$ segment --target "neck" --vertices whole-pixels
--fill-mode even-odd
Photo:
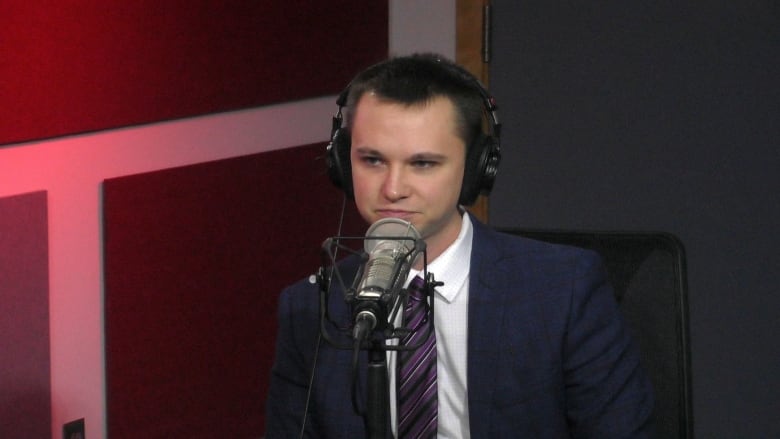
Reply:
[[[434,240],[430,239],[425,239],[426,245],[426,260],[429,265],[439,257],[443,253],[449,249],[458,239],[462,230],[465,212],[461,212],[460,221],[454,224],[452,231],[445,235],[439,235],[439,238],[447,237],[444,239]],[[423,270],[424,262],[423,258],[419,258],[414,265],[413,268],[417,270]]]

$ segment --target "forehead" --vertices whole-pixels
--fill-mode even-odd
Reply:
[[[466,148],[458,135],[456,123],[454,106],[449,99],[442,97],[411,105],[383,99],[374,95],[365,94],[356,105],[352,128],[352,146],[377,150],[390,147],[418,151],[428,149],[433,151],[454,148]]]
[[[360,98],[354,109],[351,120],[350,129],[360,128],[364,125],[380,123],[405,125],[412,127],[417,124],[435,124],[432,128],[450,128],[455,129],[457,125],[457,113],[454,105],[448,97],[438,96],[427,100],[411,103],[398,102],[372,93],[367,93]]]
[[[456,122],[455,118],[459,116],[455,105],[451,98],[445,95],[435,95],[424,99],[408,102],[402,101],[387,97],[372,90],[368,90],[357,98],[354,104],[343,107],[344,117],[347,126],[351,128],[359,108],[368,106],[375,107],[379,106],[387,108],[393,107],[400,111],[419,112],[431,106],[438,107],[437,111],[441,111],[442,106],[448,107],[447,114]]]

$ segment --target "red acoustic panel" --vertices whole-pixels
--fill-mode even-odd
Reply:
[[[184,117],[337,93],[358,69],[387,56],[388,1],[337,0],[305,2],[241,0],[235,1],[196,0],[182,1],[143,0],[119,2],[96,0],[4,0],[0,6],[0,103],[0,144]]]
[[[283,286],[314,272],[320,263],[319,248],[326,237],[336,235],[344,196],[327,179],[322,158],[325,145],[318,144],[108,180],[104,183],[106,371],[109,437],[257,438],[264,432],[265,399],[274,349],[277,297]],[[349,202],[345,234],[360,236],[367,229]]]
[[[49,341],[49,299],[47,197],[45,191],[0,198],[0,356],[0,436],[7,438],[45,438],[51,436],[50,346]]]

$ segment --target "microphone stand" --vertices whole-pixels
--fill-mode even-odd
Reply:
[[[353,354],[357,355],[360,350],[368,350],[366,410],[364,420],[368,439],[386,439],[389,422],[389,385],[386,349],[386,339],[376,334],[387,325],[387,315],[375,301],[363,302],[362,310],[357,315],[353,335],[354,341]]]
[[[386,350],[379,346],[380,340],[373,339],[369,353],[369,360],[367,372],[367,390],[366,421],[367,439],[386,439],[388,434],[387,429],[389,422],[389,385]]]

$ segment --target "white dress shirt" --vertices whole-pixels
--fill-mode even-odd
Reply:
[[[437,342],[438,429],[437,438],[451,438],[466,439],[470,438],[469,425],[467,387],[467,346],[468,314],[468,284],[473,233],[470,217],[464,212],[460,233],[456,240],[436,259],[428,263],[428,271],[434,274],[434,280],[445,284],[435,289],[434,308],[434,324]],[[390,376],[390,412],[393,435],[397,434],[396,380],[396,353],[388,350],[388,368]],[[407,280],[407,284],[421,272],[412,270]]]

